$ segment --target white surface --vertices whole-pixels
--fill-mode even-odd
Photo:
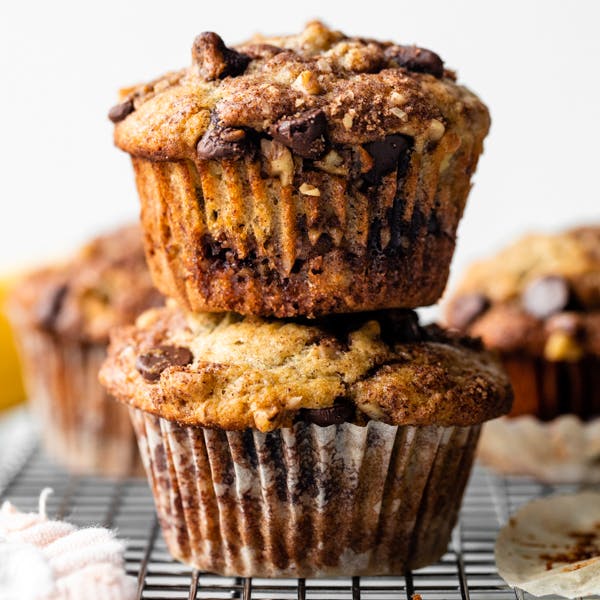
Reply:
[[[159,1],[45,2],[0,2],[1,141],[0,146],[2,216],[0,220],[0,269],[8,269],[59,255],[97,230],[137,214],[138,207],[128,158],[111,146],[112,127],[104,115],[116,99],[116,88],[188,64],[192,38],[202,30],[215,29],[229,42],[240,41],[256,30],[274,33],[298,30],[306,20],[317,16],[350,33],[420,44],[438,51],[450,67],[457,68],[460,81],[477,91],[492,110],[493,124],[462,225],[454,267],[458,271],[473,257],[489,251],[525,230],[600,219],[597,179],[597,146],[600,135],[598,60],[600,56],[600,1],[474,0],[331,2],[309,0],[290,2],[207,2]]]

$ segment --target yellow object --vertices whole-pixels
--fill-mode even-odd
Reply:
[[[547,339],[544,350],[544,355],[547,360],[552,361],[561,361],[576,362],[582,358],[583,354],[582,348],[565,332],[559,331],[555,331]]]
[[[25,396],[21,375],[21,370],[12,332],[10,325],[7,318],[4,306],[7,294],[15,278],[0,278],[0,411],[10,407],[24,400]]]

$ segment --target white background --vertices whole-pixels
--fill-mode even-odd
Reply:
[[[0,201],[0,270],[11,270],[61,255],[97,231],[137,215],[138,207],[128,157],[112,146],[112,127],[106,116],[118,88],[188,64],[193,36],[204,30],[217,30],[228,43],[240,42],[254,32],[277,33],[298,31],[306,20],[317,17],[348,33],[419,44],[437,51],[449,67],[458,69],[459,80],[475,90],[490,107],[493,123],[461,227],[453,268],[456,274],[471,258],[487,253],[525,230],[557,228],[569,224],[600,220],[598,184],[600,131],[600,1],[472,0],[331,2],[307,0],[271,2],[221,0],[209,2],[103,0],[94,2],[0,1]]]

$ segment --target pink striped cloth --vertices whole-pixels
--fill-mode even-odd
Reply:
[[[0,510],[0,600],[130,600],[136,597],[136,582],[134,578],[126,575],[124,568],[124,544],[108,529],[97,527],[78,529],[69,523],[47,519],[45,507],[47,498],[51,490],[42,491],[38,513],[22,513],[7,501]]]

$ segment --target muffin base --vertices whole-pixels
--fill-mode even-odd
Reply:
[[[326,427],[299,422],[289,429],[282,429],[266,434],[255,431],[227,431],[180,425],[133,408],[129,409],[154,495],[157,512],[169,551],[176,558],[200,570],[233,576],[278,577],[311,577],[403,574],[408,568],[415,569],[436,561],[446,550],[471,467],[480,427],[398,427],[372,421],[365,427],[348,424]]]
[[[60,340],[50,334],[29,330],[20,336],[21,352],[23,359],[27,392],[34,415],[39,422],[44,447],[50,457],[73,473],[85,475],[100,475],[108,477],[120,477],[144,474],[135,442],[135,438],[126,409],[105,392],[97,380],[99,370],[106,357],[106,346],[98,344],[89,344],[68,340]]]
[[[543,421],[549,421],[561,415],[573,414],[585,421],[600,416],[600,357],[588,356],[577,362],[552,362],[540,357],[516,354],[502,356],[502,361],[509,375],[515,396],[512,410],[509,416],[532,415]]]
[[[243,314],[283,317],[309,316],[390,308],[412,308],[435,303],[443,293],[455,244],[456,231],[470,187],[470,174],[475,170],[482,143],[480,137],[459,139],[456,133],[448,132],[437,145],[422,151],[413,150],[409,166],[384,176],[378,184],[365,188],[357,182],[297,163],[291,182],[283,186],[279,177],[267,177],[261,160],[253,156],[219,161],[159,161],[133,157],[149,266],[156,288],[192,312],[234,311]],[[316,197],[299,191],[304,183],[319,191]]]

